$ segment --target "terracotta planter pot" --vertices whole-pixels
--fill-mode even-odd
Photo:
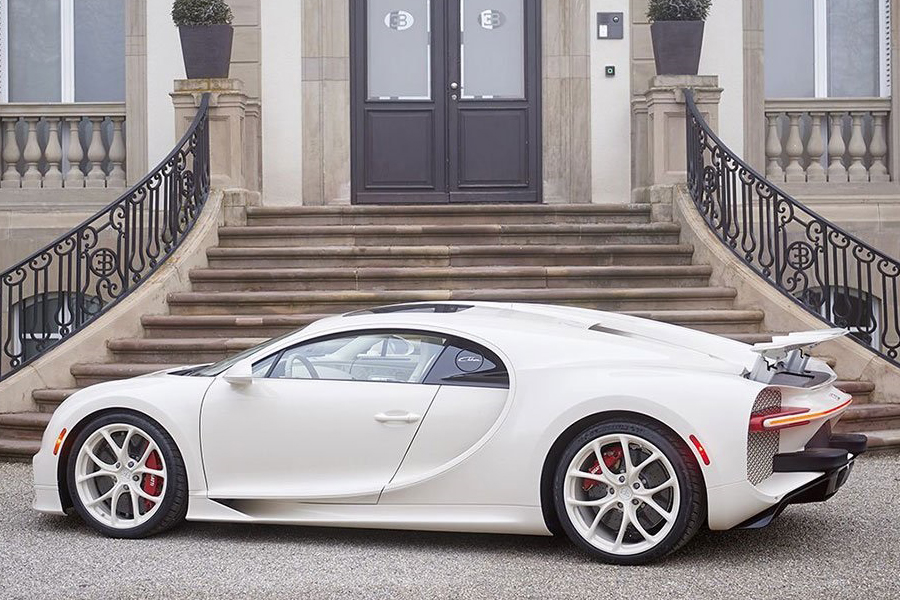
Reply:
[[[704,27],[704,21],[657,21],[650,26],[656,66],[657,75],[698,75]]]
[[[179,27],[183,55],[187,77],[191,79],[220,78],[227,78],[229,74],[233,39],[233,26],[226,24],[192,27]]]

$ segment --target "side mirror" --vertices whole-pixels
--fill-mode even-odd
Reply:
[[[248,360],[244,360],[235,364],[224,373],[223,379],[230,384],[236,386],[246,386],[251,384],[254,378],[253,373],[253,366],[252,362]]]

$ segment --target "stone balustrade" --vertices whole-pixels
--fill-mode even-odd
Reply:
[[[13,189],[126,188],[125,105],[121,103],[36,104],[23,103],[0,104],[0,142],[2,146],[0,169],[0,189]]]
[[[849,183],[884,182],[892,180],[888,168],[888,124],[891,102],[889,98],[805,98],[767,100],[765,108],[766,122],[766,177],[773,182],[800,183]]]

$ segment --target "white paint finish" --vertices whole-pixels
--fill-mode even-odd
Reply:
[[[407,413],[425,415],[438,389],[434,386],[385,382],[294,379],[258,379],[249,385],[234,385],[220,379],[209,389],[202,406],[201,435],[210,498],[256,498],[310,500],[341,498],[360,503],[373,503],[399,467],[421,422],[381,423],[376,415]]]
[[[591,87],[592,201],[596,203],[628,202],[631,195],[631,90],[629,76],[631,69],[630,42],[631,30],[630,3],[626,0],[592,0],[589,22],[586,24],[591,51]],[[597,40],[596,18],[599,11],[608,12],[624,12],[624,40]],[[616,77],[605,77],[605,65],[616,66]]]
[[[171,19],[171,3],[155,0],[147,1],[147,120],[149,125],[147,134],[148,156],[148,165],[155,165],[171,151],[176,141],[175,124],[175,113],[170,93],[173,89],[173,80],[185,78],[185,74],[178,32]]]
[[[402,485],[406,482],[417,480],[448,468],[457,459],[471,449],[488,434],[501,414],[509,395],[506,389],[442,386],[435,398],[400,468],[391,482],[391,486]]]
[[[61,52],[62,57],[61,64],[61,102],[68,103],[74,102],[75,92],[75,60],[74,19],[74,0],[61,0],[60,10]]]
[[[104,407],[128,408],[150,415],[171,433],[185,459],[192,494],[191,519],[547,534],[540,516],[540,479],[551,446],[573,423],[605,411],[626,411],[659,420],[684,440],[695,434],[706,448],[712,464],[701,467],[708,493],[710,522],[717,530],[732,527],[767,508],[799,485],[797,477],[776,477],[755,488],[746,479],[746,435],[752,403],[764,385],[741,376],[758,358],[750,346],[713,335],[643,319],[577,308],[516,304],[472,303],[475,307],[454,314],[406,312],[335,317],[318,322],[259,351],[234,367],[257,361],[288,346],[325,335],[374,329],[415,329],[471,339],[497,353],[510,372],[509,398],[499,419],[494,405],[482,416],[470,419],[471,403],[459,402],[460,415],[445,414],[449,426],[420,431],[435,440],[415,440],[442,461],[490,428],[452,467],[421,473],[426,460],[416,458],[416,472],[399,486],[388,485],[375,506],[378,490],[399,466],[417,426],[411,423],[381,424],[374,415],[399,411],[428,415],[437,387],[426,385],[314,380],[292,381],[257,380],[241,387],[218,378],[180,377],[164,373],[92,387],[72,395],[53,415],[34,463],[38,511],[56,512],[58,506],[47,498],[47,488],[56,485],[57,463],[51,452],[57,433]],[[842,395],[829,385],[813,389],[781,388],[791,405],[820,410],[841,401]],[[785,434],[781,451],[799,451],[822,425],[819,419]],[[203,500],[204,490],[211,497],[237,499],[228,511]],[[461,424],[469,417],[470,429],[458,440]],[[315,505],[286,501],[301,499],[329,502]],[[824,362],[810,365],[833,376]],[[483,393],[472,389],[472,400]]]
[[[724,89],[719,109],[719,135],[727,145],[733,148],[744,148],[743,118],[744,112],[743,17],[743,0],[716,0],[712,5],[710,15],[706,22],[699,74],[718,74],[720,86]]]
[[[302,178],[302,129],[301,14],[304,3],[293,0],[268,0],[260,3],[261,35],[261,96],[263,105],[262,122],[262,176],[263,202],[266,206],[283,205],[293,205],[301,203]]]

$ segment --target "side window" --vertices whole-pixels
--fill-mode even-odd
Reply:
[[[500,359],[493,352],[472,342],[454,339],[450,341],[428,374],[425,383],[433,384],[478,387],[509,388],[509,378],[507,370]]]
[[[446,342],[444,338],[434,335],[397,331],[393,332],[366,332],[314,340],[285,350],[264,372],[268,372],[270,378],[287,379],[311,379],[411,383],[421,383],[442,351]],[[266,360],[254,365],[254,371],[263,370]]]

